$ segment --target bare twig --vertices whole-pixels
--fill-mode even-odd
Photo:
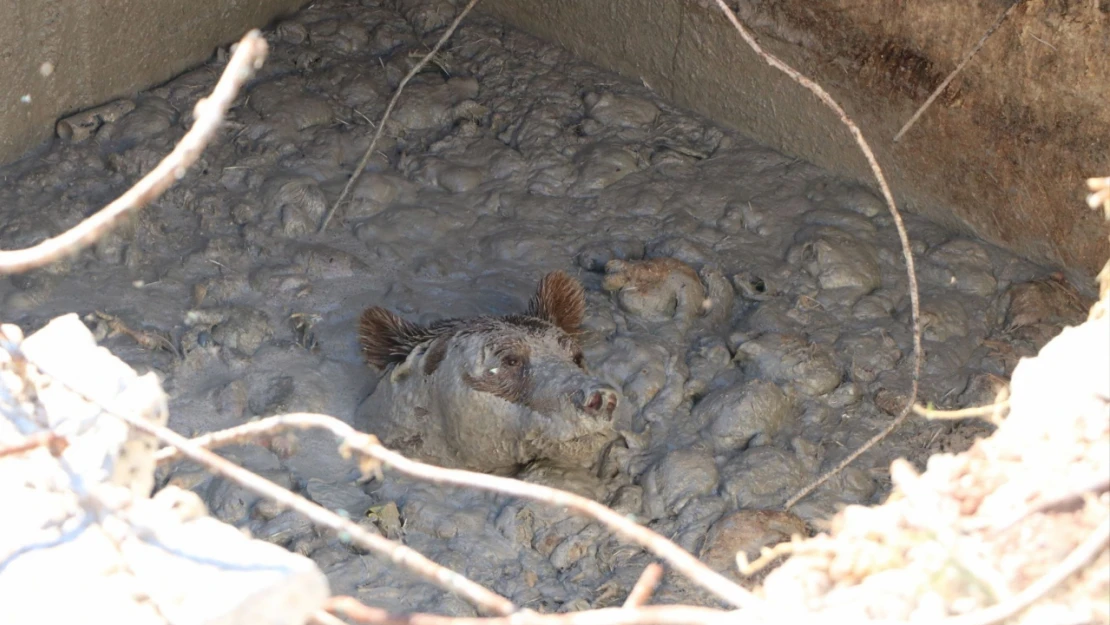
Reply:
[[[749,577],[759,572],[781,557],[795,553],[800,543],[797,539],[785,542],[781,542],[769,547],[763,547],[759,556],[755,561],[749,562],[747,555],[744,551],[737,552],[736,557],[737,570],[745,577]]]
[[[242,86],[262,64],[269,49],[259,30],[252,30],[242,38],[211,95],[198,101],[194,109],[194,124],[170,153],[151,171],[120,197],[98,212],[65,232],[29,248],[18,250],[0,251],[0,275],[20,272],[38,268],[84,249],[114,228],[123,217],[139,209],[155,199],[182,177],[203,151],[219,129],[227,112]]]
[[[635,608],[640,607],[647,603],[655,589],[658,585],[663,575],[663,567],[659,564],[653,562],[646,567],[626,599],[623,605],[624,608]]]
[[[859,128],[829,94],[819,85],[762,48],[723,0],[714,0],[718,6],[751,49],[766,63],[783,72],[796,82],[808,89],[823,103],[835,112],[850,131],[867,160],[878,182],[898,233],[906,266],[912,315],[914,355],[910,394],[906,404],[897,417],[882,431],[864,444],[835,467],[825,473],[791,497],[784,506],[784,510],[788,510],[795,504],[883,439],[906,419],[917,399],[923,357],[921,338],[919,291],[909,237],[889,186],[874,154]]]
[[[318,232],[324,231],[337,210],[349,194],[353,186],[358,180],[373,154],[377,144],[384,132],[386,123],[407,83],[425,67],[439,52],[442,47],[453,34],[465,17],[479,0],[469,0],[429,53],[423,56],[417,64],[413,66],[400,82],[388,104],[376,128],[371,142],[342,191],[339,197],[323,217],[318,228]]]
[[[310,616],[309,623],[311,625],[347,625],[345,621],[324,610],[319,610]]]
[[[1059,508],[1076,501],[1081,501],[1088,493],[1097,494],[1110,491],[1110,477],[1100,476],[1096,478],[1064,492],[1041,498],[1037,501],[1005,521],[994,524],[993,531],[995,535],[1004,531],[1028,517],[1034,514]]]
[[[918,415],[929,419],[944,420],[954,420],[973,417],[979,417],[996,415],[1010,406],[1010,400],[1004,400],[997,403],[955,410],[942,410],[930,408],[915,404],[913,408],[913,412]]]
[[[412,614],[396,615],[379,608],[368,607],[352,597],[338,596],[327,600],[325,609],[333,614],[342,615],[362,625],[680,625],[692,624],[703,625],[735,625],[743,619],[740,613],[693,606],[652,606],[633,608],[610,608],[555,614],[545,614],[529,611],[522,611],[509,617],[493,618],[470,618],[450,617],[431,614]]]
[[[46,447],[52,456],[56,457],[62,453],[68,445],[68,440],[63,436],[59,435],[52,431],[41,431],[28,436],[21,442],[5,447],[0,447],[0,458],[11,455],[17,455],[41,447]]]
[[[1063,560],[1041,577],[1019,593],[995,605],[964,615],[942,620],[942,625],[994,625],[1018,613],[1043,597],[1099,555],[1110,543],[1110,518],[1106,519]]]
[[[929,106],[934,102],[950,83],[964,68],[983,46],[991,35],[1001,26],[1010,15],[1025,0],[1015,0],[997,19],[988,29],[957,66],[932,93],[927,99],[917,110],[894,137],[893,142],[897,143],[901,138],[916,122]]]
[[[165,427],[158,426],[131,415],[109,411],[136,429],[151,435],[172,446],[182,455],[248,490],[301,513],[318,525],[334,530],[342,536],[349,537],[351,542],[382,556],[442,588],[460,595],[487,612],[504,615],[516,612],[516,607],[512,602],[459,574],[437,564],[410,548],[367,531],[358,525],[221,457]],[[377,442],[372,436],[349,429],[345,442],[360,448],[371,446]]]
[[[354,451],[407,475],[433,482],[473,488],[514,496],[566,508],[602,523],[619,536],[641,546],[667,562],[675,569],[719,598],[737,607],[758,608],[764,603],[745,589],[709,568],[675,543],[597,502],[565,491],[512,479],[460,470],[442,468],[411,460],[384,447],[373,437],[355,430],[338,419],[324,415],[307,413],[295,413],[267,418],[196,438],[190,443],[198,447],[235,443],[282,430],[320,428],[331,432],[342,441],[340,448],[345,454]],[[183,452],[161,450],[157,456],[160,464],[187,454]],[[372,463],[363,466],[366,471],[376,468]]]

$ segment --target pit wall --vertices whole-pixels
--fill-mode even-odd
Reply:
[[[891,139],[1010,4],[1001,0],[909,2],[875,0],[729,0],[766,48],[823,85],[864,130],[903,207],[1003,246],[1028,258],[1093,277],[1109,253],[1106,224],[1083,206],[1084,178],[1110,173],[1110,106],[1104,94],[1110,73],[1110,1],[1028,0],[1022,3],[898,144]],[[477,8],[532,34],[560,43],[585,59],[645,83],[671,101],[737,129],[784,152],[857,179],[875,180],[846,128],[813,95],[761,61],[741,40],[711,0],[483,0]],[[58,117],[155,85],[208,58],[215,48],[304,5],[306,0],[258,0],[241,3],[217,0],[176,0],[154,3],[137,0],[17,0],[12,16],[0,23],[0,79],[8,88],[0,106],[0,162],[11,161],[51,136]]]
[[[1110,1],[1025,0],[897,145],[891,139],[1011,3],[1004,0],[938,0],[930,2],[893,2],[889,0],[728,0],[766,48],[825,87],[863,130],[900,201],[910,210],[974,234],[1034,260],[1094,275],[1110,253],[1106,224],[1083,204],[1086,177],[1110,175],[1110,62]],[[668,99],[744,132],[762,142],[836,172],[874,182],[874,177],[846,128],[812,94],[760,60],[741,39],[712,0],[562,0],[555,2],[484,0],[480,7],[514,26],[563,45],[585,59],[645,83]]]
[[[65,115],[126,96],[165,81],[211,58],[217,47],[237,41],[245,32],[301,8],[308,0],[39,0],[12,0],[4,3],[0,26],[0,165],[16,159],[54,135],[56,121]]]

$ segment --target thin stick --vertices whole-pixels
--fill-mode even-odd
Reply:
[[[942,625],[994,625],[1018,613],[1046,595],[1100,554],[1110,543],[1110,517],[1104,521],[1062,561],[1022,591],[1000,603],[962,616],[948,618],[941,621]]]
[[[68,445],[68,440],[63,436],[59,435],[52,431],[41,431],[30,435],[20,442],[6,447],[0,447],[0,458],[11,455],[17,455],[41,447],[46,447],[52,455],[56,457],[62,453]]]
[[[964,68],[976,53],[981,49],[988,39],[1005,21],[1016,8],[1022,4],[1023,0],[1015,0],[998,18],[966,55],[959,64],[932,93],[894,137],[893,142],[897,143],[901,138],[916,122],[925,111],[939,96],[950,83]]]
[[[347,625],[346,622],[330,613],[323,610],[318,610],[310,616],[309,621],[310,625]]]
[[[86,248],[115,227],[124,216],[137,210],[157,198],[185,174],[187,170],[197,159],[219,129],[227,112],[242,86],[262,65],[269,49],[259,30],[251,30],[240,41],[233,55],[210,96],[199,101],[194,108],[194,124],[170,153],[151,171],[115,201],[67,231],[29,248],[18,250],[0,251],[0,275],[15,273],[38,268]]]
[[[386,558],[444,589],[462,596],[481,609],[494,614],[506,615],[515,612],[517,608],[512,602],[459,574],[437,564],[410,548],[367,531],[358,525],[221,457],[165,427],[155,425],[130,415],[109,411],[114,415],[138,430],[156,437],[163,442],[176,448],[180,454],[251,491],[301,513],[318,525],[329,528],[350,539],[354,543]],[[351,430],[348,441],[367,447],[372,437]]]
[[[783,72],[796,82],[810,90],[815,96],[836,113],[850,131],[867,160],[878,182],[899,236],[906,265],[912,315],[914,356],[910,395],[905,406],[897,417],[881,432],[868,441],[839,464],[799,491],[786,502],[783,510],[788,510],[795,504],[883,439],[906,419],[917,399],[922,362],[922,358],[919,292],[910,242],[901,215],[896,206],[891,190],[872,150],[858,127],[838,104],[821,86],[798,72],[784,62],[764,50],[728,7],[723,0],[714,0],[747,44],[766,63]]]
[[[1100,476],[1075,488],[1070,489],[1064,492],[1040,499],[1012,517],[1000,523],[995,524],[992,531],[993,536],[1003,532],[1033,514],[1058,508],[1074,501],[1081,500],[1089,493],[1098,494],[1110,491],[1110,477]]]
[[[566,508],[602,523],[619,536],[641,546],[667,562],[678,571],[719,598],[737,607],[756,608],[763,606],[763,601],[742,587],[709,568],[675,543],[597,502],[565,491],[512,479],[460,470],[442,468],[411,460],[382,446],[375,437],[357,431],[334,417],[309,413],[294,413],[264,419],[196,438],[190,443],[198,447],[234,443],[287,429],[321,428],[331,432],[342,441],[341,450],[345,452],[355,451],[407,475],[436,483],[475,488],[496,493],[510,495]],[[189,455],[183,451],[160,450],[156,456],[159,463]]]
[[[915,404],[913,408],[913,412],[918,415],[929,419],[946,420],[953,420],[974,417],[991,416],[1010,406],[1010,400],[1005,400],[997,403],[955,410],[941,410],[929,408]]]
[[[420,613],[399,615],[392,614],[385,610],[366,606],[353,597],[337,596],[329,599],[324,606],[328,612],[346,617],[362,625],[685,625],[689,624],[706,625],[735,625],[745,621],[741,613],[691,606],[653,606],[634,608],[610,608],[555,614],[545,614],[529,611],[523,611],[508,617],[494,618],[462,618]]]
[[[646,567],[626,599],[623,605],[624,609],[642,607],[648,601],[658,585],[663,575],[663,567],[659,564],[653,562]]]
[[[317,231],[323,233],[338,208],[347,197],[351,189],[360,177],[373,154],[376,146],[384,131],[385,125],[403,90],[409,81],[428,64],[452,35],[465,17],[479,0],[470,0],[447,29],[429,53],[423,56],[420,60],[399,83],[378,124],[370,144],[338,198],[321,220]]]

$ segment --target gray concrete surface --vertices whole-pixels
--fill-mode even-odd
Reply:
[[[264,26],[275,18],[293,12],[305,4],[307,0],[168,0],[150,3],[144,0],[11,0],[3,3],[3,17],[0,21],[0,106],[0,164],[12,161],[52,136],[56,120],[65,115],[133,93],[162,82],[208,59],[218,47],[235,41],[251,28]]]

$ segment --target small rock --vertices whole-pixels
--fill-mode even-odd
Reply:
[[[825,395],[839,386],[843,376],[842,371],[828,346],[810,343],[800,335],[769,333],[738,345],[736,359],[746,364],[753,364],[761,377],[792,388],[808,396],[815,397]]]
[[[1067,282],[1053,278],[1015,284],[1006,292],[1009,302],[1006,314],[1006,324],[1012,328],[1019,328],[1044,323],[1059,325],[1078,325],[1086,316],[1086,310],[1078,293]]]
[[[878,259],[878,253],[874,245],[836,228],[822,226],[810,240],[801,242],[788,253],[788,259],[794,264],[800,264],[812,275],[816,277],[820,288],[826,290],[843,289],[854,294],[857,298],[878,288],[881,284],[881,272]]]
[[[363,517],[373,504],[373,498],[368,495],[359,487],[347,484],[333,484],[314,478],[310,478],[305,485],[305,492],[310,499],[322,506],[334,512],[345,513],[346,518],[357,519]]]
[[[658,107],[646,100],[632,96],[614,94],[607,92],[602,94],[590,93],[586,95],[584,99],[587,109],[587,114],[592,118],[606,125],[631,128],[643,128],[653,124],[659,113]]]
[[[758,558],[763,547],[770,547],[778,543],[790,540],[793,535],[808,536],[809,532],[805,522],[791,513],[773,510],[747,509],[737,511],[722,518],[711,526],[699,555],[700,559],[713,569],[739,581],[740,577],[736,564],[736,553],[744,553],[750,562]]]
[[[327,209],[327,199],[315,180],[306,176],[279,175],[271,178],[264,183],[261,192],[267,211],[280,216],[283,230],[287,236],[299,236],[315,230],[315,226],[323,216]]]
[[[691,498],[713,492],[716,488],[718,479],[718,471],[714,460],[708,453],[691,449],[684,449],[671,452],[652,468],[644,480],[644,510],[653,518],[660,518],[666,515],[677,514]]]
[[[632,239],[623,239],[619,238],[589,243],[582,247],[576,257],[577,264],[587,271],[596,272],[604,271],[606,264],[613,260],[639,260],[643,258],[645,251],[644,242]]]
[[[780,430],[791,413],[791,401],[775,383],[757,380],[750,383],[731,387],[711,394],[696,405],[691,416],[698,423],[709,422],[705,435],[712,443],[718,453],[744,449],[757,436],[768,439]]]
[[[729,462],[722,470],[722,490],[731,496],[737,507],[766,509],[779,508],[784,502],[807,482],[811,473],[806,470],[805,463],[795,455],[773,446],[762,446],[749,449]]]

